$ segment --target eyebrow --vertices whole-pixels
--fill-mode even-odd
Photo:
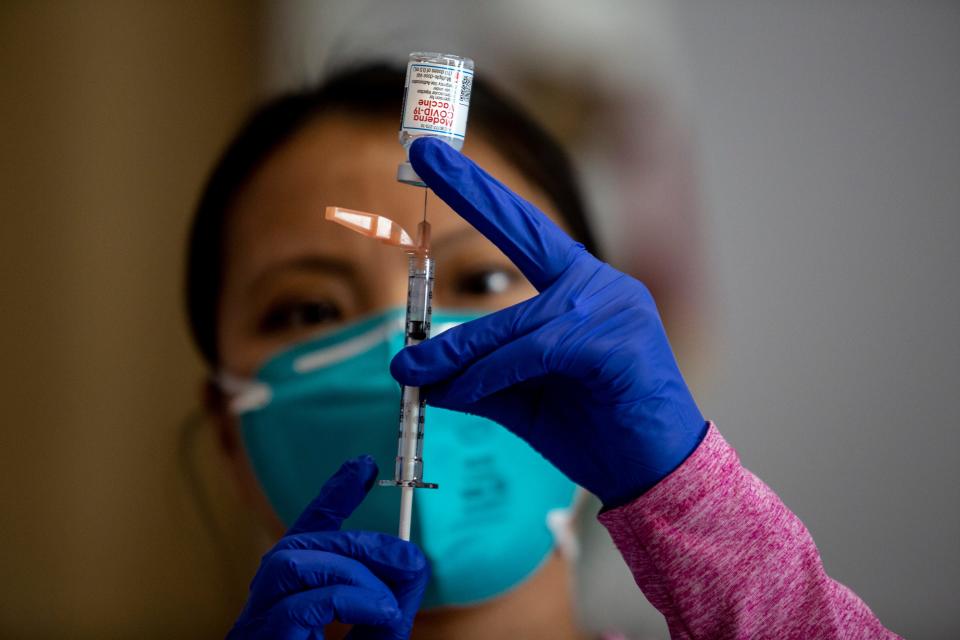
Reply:
[[[449,244],[455,244],[464,240],[478,237],[483,238],[482,234],[471,226],[469,227],[460,229],[446,234],[432,240],[432,248],[443,247]]]
[[[318,255],[305,255],[277,262],[269,266],[257,275],[250,284],[250,289],[254,289],[265,281],[274,277],[279,273],[290,271],[306,271],[319,272],[337,275],[353,280],[357,280],[357,272],[353,265],[344,260]]]
[[[318,255],[304,255],[280,261],[272,264],[257,275],[250,284],[250,288],[254,289],[278,274],[288,271],[310,271],[338,275],[355,281],[358,277],[356,268],[349,262],[341,259]],[[483,237],[473,226],[453,231],[435,239],[432,243],[433,248],[454,244],[479,236]]]

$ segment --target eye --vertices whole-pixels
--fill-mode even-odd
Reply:
[[[274,304],[263,316],[259,324],[260,333],[271,334],[290,332],[312,328],[325,323],[334,323],[342,320],[343,314],[339,307],[332,302],[316,300],[292,300]]]
[[[457,294],[474,296],[495,295],[505,293],[519,278],[519,274],[514,271],[495,267],[472,271],[458,276],[454,282],[454,290]]]

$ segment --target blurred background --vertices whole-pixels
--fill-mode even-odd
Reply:
[[[956,587],[960,578],[960,424],[953,401],[960,393],[960,254],[960,3],[946,1],[642,0],[437,2],[37,1],[0,3],[0,271],[3,422],[0,441],[0,637],[208,637],[222,635],[238,612],[266,537],[233,492],[211,431],[195,420],[203,369],[188,340],[181,304],[183,249],[191,209],[213,160],[250,107],[274,92],[307,84],[344,65],[372,58],[403,62],[411,49],[443,49],[474,57],[478,69],[533,111],[575,153],[607,260],[652,284],[700,406],[737,449],[745,465],[771,485],[812,531],[830,575],[854,589],[890,629],[911,638],[957,638]],[[590,629],[619,628],[639,638],[667,638],[662,617],[644,601],[590,506],[582,513],[583,549],[578,578],[582,620]]]

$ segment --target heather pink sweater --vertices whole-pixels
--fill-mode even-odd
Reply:
[[[644,595],[666,618],[672,639],[775,638],[779,639],[862,638],[898,638],[884,628],[870,610],[851,590],[826,576],[815,544],[803,524],[762,481],[741,466],[736,453],[712,423],[703,442],[680,467],[633,503],[602,513],[599,517],[623,555]]]

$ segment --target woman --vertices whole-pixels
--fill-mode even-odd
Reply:
[[[316,90],[281,98],[258,111],[229,146],[207,184],[191,233],[187,301],[194,336],[212,371],[208,402],[241,488],[280,537],[254,577],[246,606],[231,633],[234,637],[340,637],[352,625],[352,637],[417,638],[583,638],[573,616],[569,562],[551,535],[550,523],[575,500],[575,483],[598,496],[605,506],[600,515],[647,598],[665,615],[673,637],[893,637],[852,592],[826,577],[809,533],[769,489],[742,467],[715,427],[703,418],[678,370],[652,298],[644,285],[596,259],[579,194],[562,152],[533,122],[479,81],[475,86],[466,157],[437,140],[416,141],[409,160],[436,196],[428,203],[437,265],[434,338],[401,352],[406,272],[404,256],[322,220],[325,205],[380,212],[412,230],[422,215],[423,193],[394,181],[393,170],[404,156],[394,137],[402,75],[381,67],[346,73]],[[424,388],[429,404],[425,478],[442,488],[418,492],[414,544],[393,537],[398,495],[391,489],[371,489],[381,468],[387,478],[392,470],[398,394],[395,380]]]

